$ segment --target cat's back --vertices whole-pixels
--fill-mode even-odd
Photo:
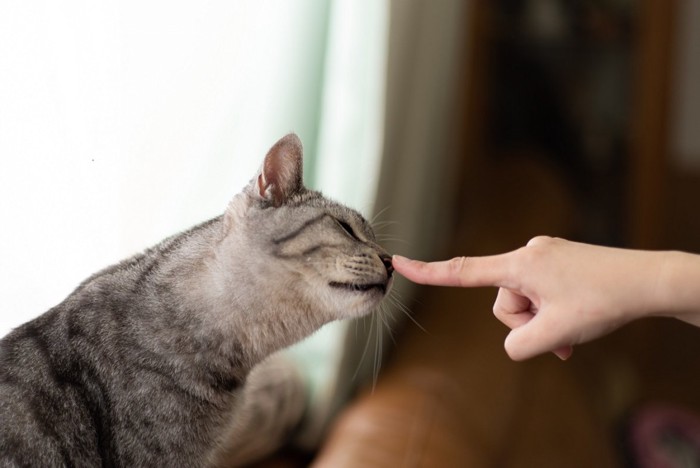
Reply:
[[[155,414],[159,412],[159,406],[153,403],[171,396],[160,390],[169,379],[168,370],[157,355],[149,353],[138,343],[134,316],[146,316],[153,307],[137,292],[139,279],[149,268],[148,256],[140,256],[106,269],[87,280],[62,303],[39,317],[17,328],[0,341],[0,466],[135,466],[146,450],[143,446],[151,440],[140,414],[148,408]]]
[[[0,466],[46,466],[67,465],[98,466],[109,460],[114,448],[115,430],[114,412],[119,407],[120,391],[113,383],[124,373],[123,367],[129,360],[123,338],[130,335],[128,315],[141,313],[142,301],[137,300],[138,280],[157,264],[156,254],[146,252],[135,256],[92,275],[61,303],[42,315],[20,326],[0,340]]]
[[[221,423],[212,415],[228,404],[229,388],[211,390],[206,371],[197,373],[189,346],[200,351],[187,341],[185,333],[191,324],[188,315],[179,313],[170,282],[170,272],[189,268],[192,248],[188,244],[207,245],[209,222],[169,239],[144,252],[105,269],[88,278],[59,305],[0,339],[0,466],[154,466],[175,457],[180,461],[196,459],[198,446],[187,431],[181,430],[186,424],[204,439],[209,429]],[[214,421],[209,427],[194,428],[202,420]]]
[[[85,391],[78,385],[77,368],[66,352],[66,342],[56,336],[64,332],[65,322],[61,307],[57,307],[36,319],[16,329],[0,341],[0,466],[51,466],[60,461],[64,464],[77,461],[88,465],[99,464],[95,430]]]

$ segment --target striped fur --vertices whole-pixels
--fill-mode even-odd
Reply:
[[[388,255],[377,245],[368,223],[356,212],[303,187],[301,183],[301,145],[297,137],[289,134],[270,149],[258,175],[234,198],[223,215],[166,240],[151,249],[91,276],[60,304],[0,339],[0,466],[209,466],[242,464],[275,449],[302,415],[304,396],[292,370],[278,360],[266,362],[267,356],[305,337],[329,321],[363,315],[373,310],[388,292],[392,270]]]

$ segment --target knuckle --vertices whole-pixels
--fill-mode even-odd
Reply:
[[[524,247],[518,251],[514,261],[510,265],[510,274],[515,278],[522,278],[529,273],[538,255],[537,251],[532,247]]]
[[[468,261],[468,257],[456,257],[449,260],[448,265],[451,272],[456,273],[463,271]]]
[[[531,239],[526,246],[520,249],[518,253],[520,261],[514,266],[517,270],[516,274],[520,275],[524,274],[537,265],[541,264],[547,256],[548,257],[551,250],[558,241],[557,239],[549,236],[538,236]]]
[[[503,323],[507,324],[510,313],[508,306],[509,298],[508,299],[509,293],[507,289],[499,288],[498,293],[491,309],[495,317]]]
[[[465,286],[465,276],[468,268],[468,264],[470,261],[469,257],[455,257],[449,261],[449,269],[450,275],[455,281],[457,286]]]
[[[500,320],[503,315],[504,315],[504,311],[502,307],[497,303],[495,303],[492,308],[492,312],[495,317]]]
[[[546,245],[554,241],[554,238],[544,235],[539,235],[541,236],[536,236],[534,237],[528,241],[527,246],[531,247],[534,246]]]
[[[505,309],[503,305],[504,299],[504,289],[499,288],[496,298],[492,307],[492,312],[494,316],[500,320],[506,313]]]

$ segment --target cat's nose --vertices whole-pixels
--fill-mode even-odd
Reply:
[[[388,278],[389,277],[391,277],[393,273],[394,269],[394,268],[392,264],[392,257],[386,254],[380,254],[379,256],[387,271]]]

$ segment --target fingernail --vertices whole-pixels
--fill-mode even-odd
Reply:
[[[405,263],[409,261],[409,259],[405,257],[398,255],[393,255],[392,259],[392,263],[396,262],[398,262],[396,261]]]

